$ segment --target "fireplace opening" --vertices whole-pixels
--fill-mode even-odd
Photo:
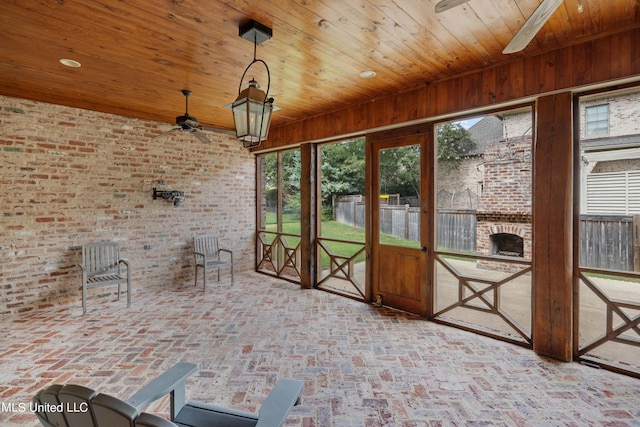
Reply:
[[[523,238],[515,234],[503,233],[497,233],[490,236],[491,250],[491,255],[497,255],[524,258],[524,242]]]

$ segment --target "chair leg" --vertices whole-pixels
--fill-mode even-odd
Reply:
[[[195,274],[194,285],[198,286],[197,285],[198,270],[198,266],[196,262],[195,267]]]
[[[203,293],[206,289],[207,281],[207,272],[206,263],[203,267]]]
[[[86,283],[83,283],[82,292],[82,301],[83,315],[87,314],[86,313],[86,294],[87,290],[86,287]]]
[[[131,282],[129,272],[127,272],[127,308],[129,308],[131,304],[131,293],[132,295]]]

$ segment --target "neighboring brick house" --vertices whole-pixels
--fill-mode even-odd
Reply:
[[[521,257],[530,259],[532,247],[531,211],[532,207],[531,188],[531,178],[532,120],[531,109],[515,110],[503,114],[484,117],[468,129],[477,146],[473,153],[454,171],[448,174],[440,173],[438,177],[441,189],[438,200],[438,209],[475,209],[476,225],[475,229],[476,252],[487,255],[496,254]],[[461,197],[466,189],[477,188],[477,192],[474,198]]]
[[[623,91],[582,98],[579,107],[580,127],[579,131],[581,156],[580,169],[581,191],[580,212],[584,214],[640,214],[640,94],[637,90]],[[481,196],[483,184],[484,151],[488,141],[510,140],[516,137],[531,136],[532,118],[530,108],[499,115],[485,117],[468,130],[478,145],[476,151],[464,161],[458,170],[448,175],[439,174],[440,191],[439,208],[477,208],[477,202]],[[502,135],[497,138],[486,133],[485,128],[489,122],[495,127],[498,120],[502,125]],[[460,197],[470,191],[474,192],[474,205],[469,205],[469,198]]]
[[[580,103],[581,187],[581,214],[640,214],[640,92],[636,91],[624,91],[586,98]]]
[[[478,198],[482,191],[483,172],[482,172],[484,151],[486,142],[501,139],[503,134],[503,120],[498,116],[485,116],[468,128],[471,138],[476,144],[475,149],[462,161],[457,169],[447,173],[440,168],[437,177],[439,193],[438,198],[438,205],[440,209],[477,209]]]

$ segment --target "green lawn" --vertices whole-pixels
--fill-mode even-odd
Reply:
[[[326,246],[336,255],[351,256],[357,252],[362,246],[365,240],[365,230],[360,228],[350,226],[334,221],[323,221],[321,227],[321,238],[351,241],[355,243],[335,242],[326,242]],[[411,247],[418,247],[418,243],[385,235],[381,235],[381,243],[391,245]],[[287,218],[283,216],[282,232],[286,234],[300,235],[300,221],[289,218],[292,222],[284,222]],[[300,240],[298,237],[285,236],[286,241],[289,246],[294,246],[298,244]],[[329,258],[323,249],[321,258],[323,269],[328,268],[329,264]],[[266,230],[275,232],[277,228],[275,223],[267,224]],[[363,252],[356,260],[356,262],[362,262],[366,258]],[[270,242],[276,235],[266,236]]]

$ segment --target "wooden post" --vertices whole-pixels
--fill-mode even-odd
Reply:
[[[410,234],[410,228],[409,223],[410,219],[409,210],[409,204],[405,204],[404,206],[404,210],[405,216],[404,214],[405,220],[405,230],[404,232],[406,241],[407,240],[409,240]]]
[[[320,213],[319,199],[317,195],[318,190],[317,185],[317,146],[314,144],[304,144],[300,146],[301,164],[300,192],[301,206],[301,255],[300,284],[301,288],[311,288],[315,287],[316,282],[317,252],[316,248],[317,228],[317,223]]]
[[[352,225],[353,227],[357,227],[357,221],[356,217],[357,213],[357,204],[355,198],[352,198],[351,200],[352,208],[353,206],[352,213],[352,219],[353,217]]]
[[[565,92],[541,97],[536,101],[535,140],[533,187],[534,196],[533,207],[533,322],[533,348],[536,353],[565,361],[572,361],[573,339],[573,266],[574,261],[573,246],[573,107],[571,92]]]
[[[638,272],[640,271],[640,215],[636,214],[633,217],[633,271]]]

